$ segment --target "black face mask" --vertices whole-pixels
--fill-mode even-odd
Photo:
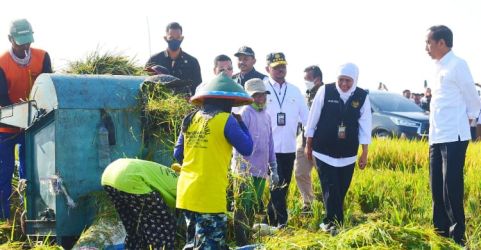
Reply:
[[[168,45],[168,48],[173,51],[175,51],[179,49],[182,42],[182,40],[172,39],[173,40],[169,40],[167,41]]]

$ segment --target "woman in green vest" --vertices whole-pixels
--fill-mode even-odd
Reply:
[[[173,211],[175,204],[178,176],[174,171],[167,167],[154,162],[136,159],[118,159],[107,166],[103,173],[101,183],[104,189],[107,193],[112,201],[126,230],[127,234],[125,241],[126,249],[174,249],[175,231],[175,222]]]

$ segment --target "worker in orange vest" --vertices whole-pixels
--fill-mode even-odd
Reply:
[[[8,38],[12,45],[10,49],[4,53],[0,55],[0,108],[27,100],[33,84],[38,75],[42,73],[52,73],[50,57],[46,51],[29,47],[33,41],[34,43],[32,27],[26,19],[18,19],[11,22],[10,31]],[[0,220],[8,220],[10,216],[10,206],[9,198],[11,194],[12,186],[11,186],[15,160],[15,146],[19,144],[19,178],[25,179],[25,151],[24,146],[25,138],[23,130],[0,123]]]

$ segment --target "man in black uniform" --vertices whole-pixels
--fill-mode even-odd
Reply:
[[[178,22],[169,23],[166,28],[166,34],[164,38],[168,45],[166,50],[156,54],[151,57],[146,64],[146,68],[155,65],[159,65],[165,67],[170,73],[172,75],[180,79],[191,81],[192,85],[190,89],[192,95],[195,91],[196,88],[202,81],[200,66],[196,58],[183,51],[180,46],[183,40],[182,28]]]
[[[238,59],[238,65],[240,72],[236,74],[232,77],[236,82],[244,86],[245,82],[251,79],[256,78],[263,79],[267,76],[255,70],[254,65],[256,63],[255,54],[251,47],[243,46],[238,51],[235,55]]]

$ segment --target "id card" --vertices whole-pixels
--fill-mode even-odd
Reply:
[[[338,138],[341,139],[346,139],[346,127],[342,124],[338,126]]]
[[[286,114],[281,112],[279,113],[277,113],[277,126],[285,126],[286,124]]]

